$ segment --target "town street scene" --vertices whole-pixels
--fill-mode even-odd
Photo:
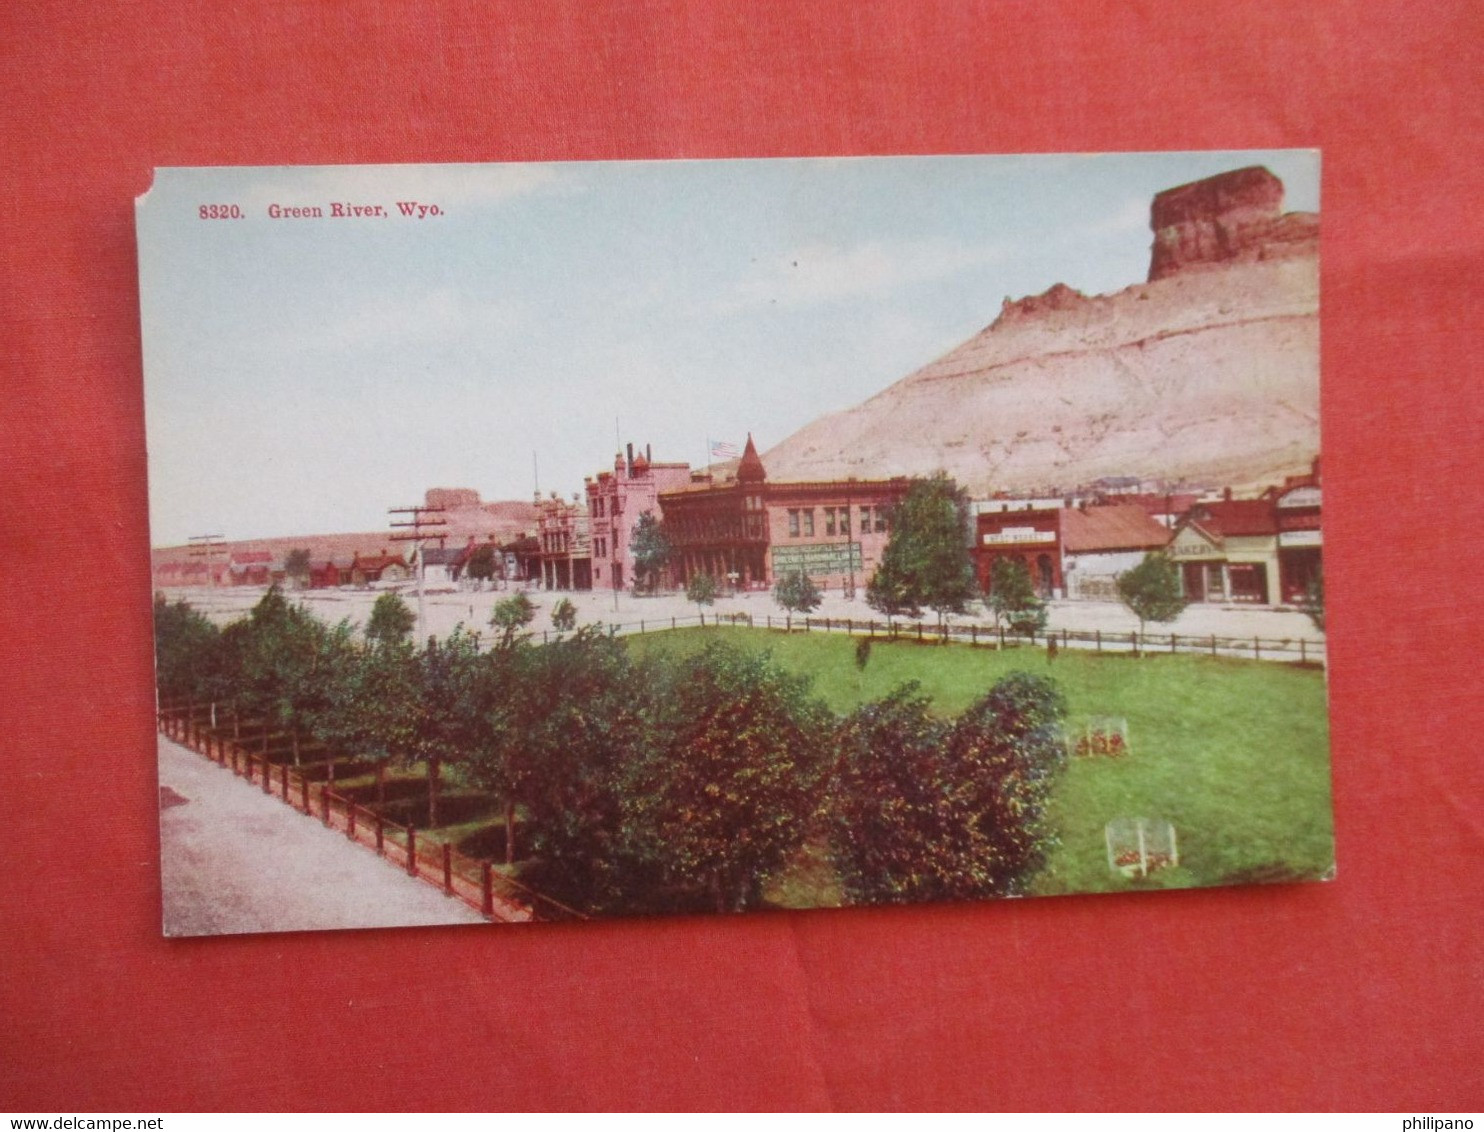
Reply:
[[[157,650],[164,924],[167,935],[809,908],[1323,880],[1333,876],[1319,445],[1318,153],[1271,152],[161,171],[138,207]]]

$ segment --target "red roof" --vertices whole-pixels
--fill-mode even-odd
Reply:
[[[356,555],[352,562],[352,568],[358,567],[362,569],[380,570],[392,565],[407,567],[409,563],[400,555],[391,555],[383,553],[376,555]]]
[[[1117,505],[1090,506],[1086,509],[1068,509],[1061,512],[1063,550],[1068,553],[1083,553],[1103,551],[1154,549],[1165,546],[1171,538],[1171,531],[1155,520],[1140,505]]]
[[[762,482],[766,479],[766,472],[755,446],[751,434],[749,433],[745,449],[737,469],[736,478],[739,483]]]
[[[1217,537],[1270,535],[1276,533],[1278,528],[1272,501],[1267,499],[1227,500],[1199,504],[1190,511],[1190,519],[1198,524],[1207,532]]]

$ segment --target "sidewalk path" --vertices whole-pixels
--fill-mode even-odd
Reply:
[[[164,935],[173,936],[372,927],[483,923],[483,918],[467,905],[409,877],[374,854],[253,787],[230,772],[161,736],[158,747],[161,794],[161,847]]]

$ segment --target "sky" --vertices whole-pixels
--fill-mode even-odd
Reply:
[[[161,169],[137,205],[152,544],[165,547],[202,533],[234,539],[373,530],[387,526],[389,508],[420,503],[428,487],[473,487],[485,499],[530,499],[534,490],[572,495],[626,443],[651,446],[655,459],[707,463],[709,443],[754,440],[763,452],[818,416],[855,405],[973,336],[996,318],[1002,302],[1065,283],[1091,295],[1113,292],[1146,279],[1150,248],[1149,207],[1156,192],[1234,168],[1263,164],[1285,182],[1287,210],[1319,211],[1319,154],[1298,150],[1101,155],[921,157],[419,166]],[[383,209],[386,215],[331,217],[333,202]],[[321,217],[270,217],[273,207],[322,209]],[[397,202],[437,207],[405,217]]]

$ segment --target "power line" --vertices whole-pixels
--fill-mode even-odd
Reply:
[[[388,509],[391,515],[411,514],[411,521],[391,521],[390,527],[406,529],[407,533],[392,534],[392,541],[409,541],[415,543],[417,587],[417,639],[420,645],[426,629],[425,618],[424,587],[425,567],[423,542],[432,532],[445,533],[439,529],[447,527],[447,519],[439,517],[447,510],[443,507],[421,506]]]

